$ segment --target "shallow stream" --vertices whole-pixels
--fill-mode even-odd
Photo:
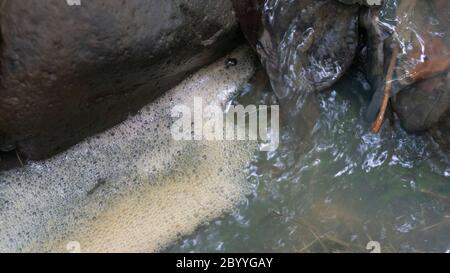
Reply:
[[[252,195],[231,214],[204,225],[193,234],[174,244],[165,251],[172,252],[370,252],[365,248],[370,241],[379,241],[382,252],[450,252],[450,160],[427,135],[410,135],[400,128],[399,124],[386,122],[380,136],[370,133],[370,125],[363,119],[368,103],[366,83],[358,72],[353,71],[330,90],[319,95],[320,115],[310,135],[302,140],[286,127],[281,128],[281,145],[274,153],[258,152],[248,168],[248,180],[253,186]],[[260,73],[259,77],[243,87],[236,101],[244,104],[266,104],[274,99],[269,87],[265,83],[264,75]]]

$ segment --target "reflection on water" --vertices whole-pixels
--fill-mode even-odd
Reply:
[[[405,133],[397,123],[385,124],[381,135],[370,134],[370,124],[364,121],[368,97],[365,93],[366,85],[357,72],[352,72],[331,90],[319,96],[321,114],[310,137],[301,142],[291,130],[282,129],[280,148],[276,152],[256,154],[254,160],[250,165],[248,178],[253,187],[253,192],[245,204],[240,205],[233,214],[214,221],[202,227],[194,234],[185,238],[166,250],[170,252],[263,252],[366,252],[367,243],[373,240],[381,242],[381,252],[415,252],[419,251],[442,252],[450,251],[450,160],[427,136],[412,135]],[[236,100],[242,103],[262,104],[274,99],[263,80],[259,79],[244,87],[243,95]]]

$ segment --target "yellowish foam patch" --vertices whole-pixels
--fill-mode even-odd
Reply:
[[[245,178],[241,173],[246,162],[240,160],[244,158],[248,159],[248,153],[242,151],[237,154],[240,158],[239,162],[233,162],[233,166],[226,166],[223,172],[218,171],[224,164],[224,147],[210,147],[203,148],[212,158],[203,160],[198,166],[185,166],[177,173],[173,173],[157,180],[157,185],[148,185],[122,197],[112,203],[111,208],[107,210],[96,219],[90,222],[83,229],[66,239],[78,241],[81,247],[81,251],[92,252],[119,252],[128,251],[137,252],[146,251],[153,252],[159,250],[182,235],[192,233],[199,224],[209,221],[232,209],[235,204],[243,198],[248,188],[243,182]],[[66,245],[64,241],[51,248],[57,250],[63,250]],[[230,153],[238,150],[231,149]],[[235,174],[234,178],[229,176]]]
[[[249,186],[245,179],[245,167],[256,147],[256,143],[241,141],[173,141],[169,128],[174,121],[170,114],[174,105],[181,104],[192,106],[194,97],[202,97],[204,104],[219,104],[224,107],[227,101],[254,73],[253,61],[248,48],[240,48],[230,55],[238,60],[238,66],[225,69],[225,58],[199,71],[156,101],[143,108],[139,113],[118,126],[81,143],[66,152],[46,161],[33,163],[22,169],[11,171],[0,176],[0,251],[26,252],[35,251],[67,252],[68,245],[79,244],[81,252],[152,252],[160,250],[184,235],[190,234],[200,225],[231,211],[249,193]]]

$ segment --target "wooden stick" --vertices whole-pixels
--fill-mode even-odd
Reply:
[[[19,154],[17,150],[15,151],[16,155],[16,156],[22,168],[23,167],[24,167],[23,161],[21,159]]]
[[[394,48],[388,70],[386,78],[386,83],[384,91],[384,95],[382,105],[377,117],[372,126],[372,132],[376,134],[379,133],[384,122],[384,119],[389,100],[391,95],[392,89],[393,74],[394,72],[395,66],[397,62],[397,58],[399,51],[399,47],[397,43]]]
[[[397,59],[400,48],[399,43],[395,43],[395,47],[394,47],[387,73],[386,78],[386,83],[384,91],[384,95],[381,107],[377,117],[372,126],[372,132],[376,134],[379,133],[383,124],[386,111],[390,98],[392,91],[392,87],[393,75],[395,70],[395,66],[397,63]],[[407,28],[407,16],[412,13],[417,4],[417,0],[403,0],[400,4],[399,9],[398,16],[400,20],[399,23],[397,31],[396,29],[397,38],[400,43],[400,37]]]

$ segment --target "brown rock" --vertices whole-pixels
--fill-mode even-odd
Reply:
[[[446,74],[429,79],[424,80],[407,88],[398,94],[394,101],[393,107],[398,114],[404,128],[409,131],[414,132],[427,130],[435,126],[450,114],[450,93]]]

